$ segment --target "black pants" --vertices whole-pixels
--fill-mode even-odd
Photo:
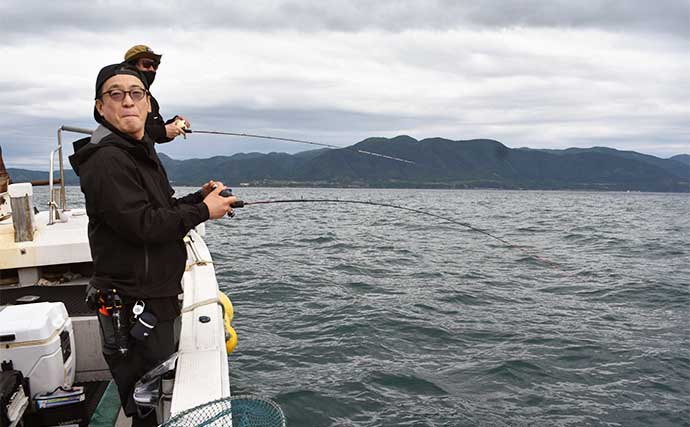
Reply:
[[[121,402],[125,415],[132,418],[132,427],[158,426],[155,411],[144,418],[138,417],[136,406],[133,399],[133,393],[136,382],[147,372],[164,360],[178,349],[180,317],[172,320],[158,322],[150,335],[143,341],[139,341],[131,337],[128,338],[128,354],[123,355],[117,351],[117,345],[112,324],[112,319],[99,313],[98,317],[100,326],[103,353],[117,387]]]

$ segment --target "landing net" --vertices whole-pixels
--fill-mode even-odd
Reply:
[[[248,395],[240,395],[235,397],[215,400],[184,411],[179,413],[165,423],[160,427],[280,427],[285,427],[285,417],[280,407],[274,402],[266,398]]]

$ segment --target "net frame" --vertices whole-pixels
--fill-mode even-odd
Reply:
[[[285,415],[279,405],[265,396],[244,394],[235,396],[222,398],[201,404],[177,413],[160,427],[279,427],[286,427]],[[250,406],[244,406],[239,402],[248,402]],[[233,401],[236,409],[233,414]],[[250,402],[254,402],[253,408]]]

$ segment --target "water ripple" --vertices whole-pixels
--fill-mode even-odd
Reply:
[[[682,194],[344,189],[295,189],[241,188],[244,200],[275,198],[341,198],[378,201],[423,209],[466,222],[525,248],[531,257],[470,230],[439,220],[392,209],[331,204],[250,206],[237,212],[237,217],[208,223],[206,240],[212,252],[219,282],[233,300],[239,345],[229,359],[233,393],[251,392],[267,395],[279,402],[292,426],[690,426],[690,198]],[[550,259],[562,266],[557,270],[533,257]],[[79,196],[79,188],[70,188],[70,196]]]

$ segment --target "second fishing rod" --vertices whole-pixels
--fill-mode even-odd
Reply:
[[[242,137],[280,141],[298,143],[324,147],[332,149],[342,149],[352,151],[357,153],[405,163],[412,165],[417,164],[413,161],[385,154],[373,152],[352,147],[341,147],[336,145],[319,142],[288,138],[264,135],[210,130],[194,130],[187,127],[184,121],[179,120],[174,123],[177,126],[185,132],[185,140],[186,138],[186,134],[203,134],[227,136],[238,137]]]

